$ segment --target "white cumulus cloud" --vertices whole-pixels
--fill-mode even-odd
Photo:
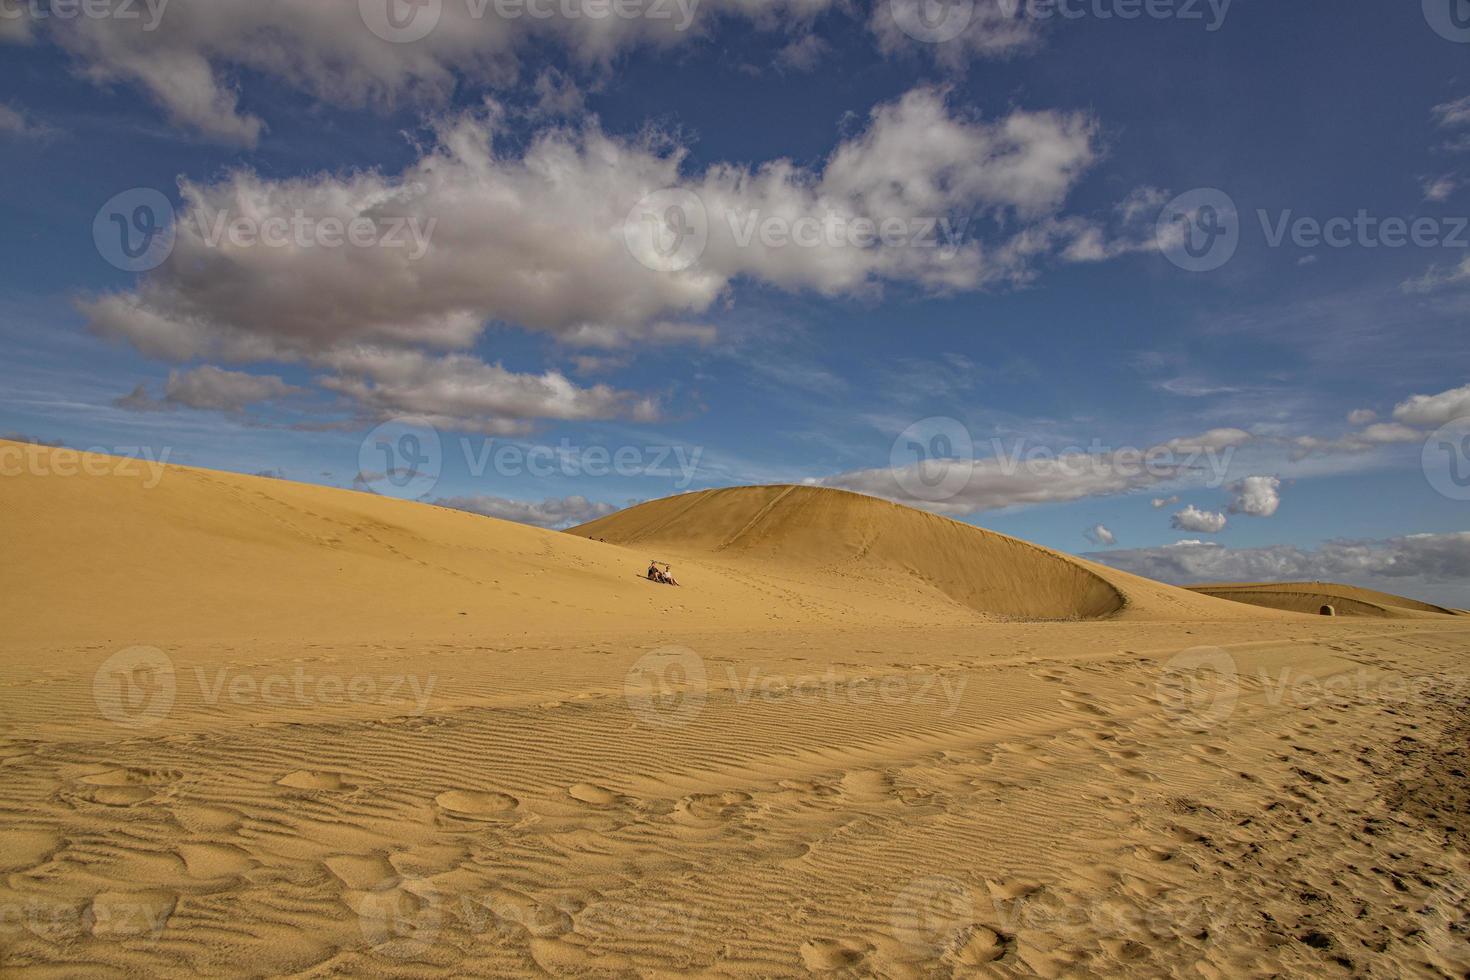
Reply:
[[[1393,411],[1393,417],[1397,422],[1427,427],[1437,427],[1460,418],[1470,417],[1470,384],[1431,395],[1415,394],[1397,405]]]
[[[1270,517],[1276,513],[1280,504],[1280,493],[1281,481],[1276,477],[1256,475],[1247,477],[1233,484],[1228,488],[1233,496],[1229,506],[1229,513],[1260,517]]]
[[[1200,533],[1217,533],[1223,530],[1229,520],[1224,513],[1204,511],[1190,504],[1189,506],[1172,516],[1171,525],[1175,529]]]

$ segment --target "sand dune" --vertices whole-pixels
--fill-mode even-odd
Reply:
[[[15,639],[96,640],[151,629],[160,593],[170,596],[170,630],[179,637],[343,638],[436,632],[473,633],[489,623],[508,631],[581,625],[728,627],[851,622],[929,625],[969,623],[985,617],[1076,619],[1115,614],[1235,618],[1251,612],[939,517],[837,490],[759,487],[688,495],[637,507],[567,534],[359,493],[168,465],[156,481],[140,466],[104,476],[16,477],[0,481],[0,505],[14,515],[0,585],[11,609],[47,608],[48,618],[17,621]],[[686,589],[661,589],[637,578],[650,557],[673,557]]]
[[[131,475],[0,477],[0,769],[0,973],[6,976],[718,977],[1465,976],[1470,890],[1463,753],[1470,670],[1470,624],[1457,618],[1323,619],[1235,603],[1150,583],[968,527],[848,494],[763,488],[697,495],[640,507],[580,531],[613,544],[358,494],[172,467],[155,484]],[[659,587],[635,577],[651,556],[675,561],[684,588]]]
[[[1309,614],[1322,614],[1323,607],[1331,606],[1334,615],[1382,618],[1415,618],[1427,616],[1463,615],[1459,611],[1380,591],[1331,583],[1312,582],[1308,583],[1240,583],[1192,586],[1191,590],[1201,594],[1262,607]]]
[[[935,593],[982,615],[1045,619],[1091,619],[1125,613],[1132,616],[1189,614],[1228,618],[1241,615],[1239,609],[1198,599],[1187,592],[939,516],[841,490],[802,486],[761,486],[696,492],[639,505],[574,529],[572,534],[642,549],[657,559],[669,556],[705,566],[739,569],[785,581],[898,598],[905,603]]]

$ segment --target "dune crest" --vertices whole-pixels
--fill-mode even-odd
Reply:
[[[894,589],[934,590],[977,612],[1017,617],[1058,619],[1095,618],[1118,612],[1125,604],[1124,594],[1102,577],[1069,558],[1023,542],[875,498],[827,488],[788,486],[762,486],[711,490],[642,504],[575,529],[574,534],[679,555],[710,557],[822,575],[888,581]]]

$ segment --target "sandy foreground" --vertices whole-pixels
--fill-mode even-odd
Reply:
[[[27,976],[1033,976],[1465,976],[1470,967],[1470,793],[1463,773],[1470,736],[1470,617],[1312,617],[1179,591],[864,498],[762,488],[639,508],[567,535],[369,496],[180,468],[62,472],[49,460],[1,483],[0,654],[0,973]],[[673,562],[679,590],[637,579],[650,557]]]

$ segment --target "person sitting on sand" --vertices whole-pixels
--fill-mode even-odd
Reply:
[[[652,561],[648,570],[647,577],[651,580],[659,583],[677,586],[678,584],[671,574],[671,567],[665,564],[662,569],[659,567],[660,563],[656,561]]]

